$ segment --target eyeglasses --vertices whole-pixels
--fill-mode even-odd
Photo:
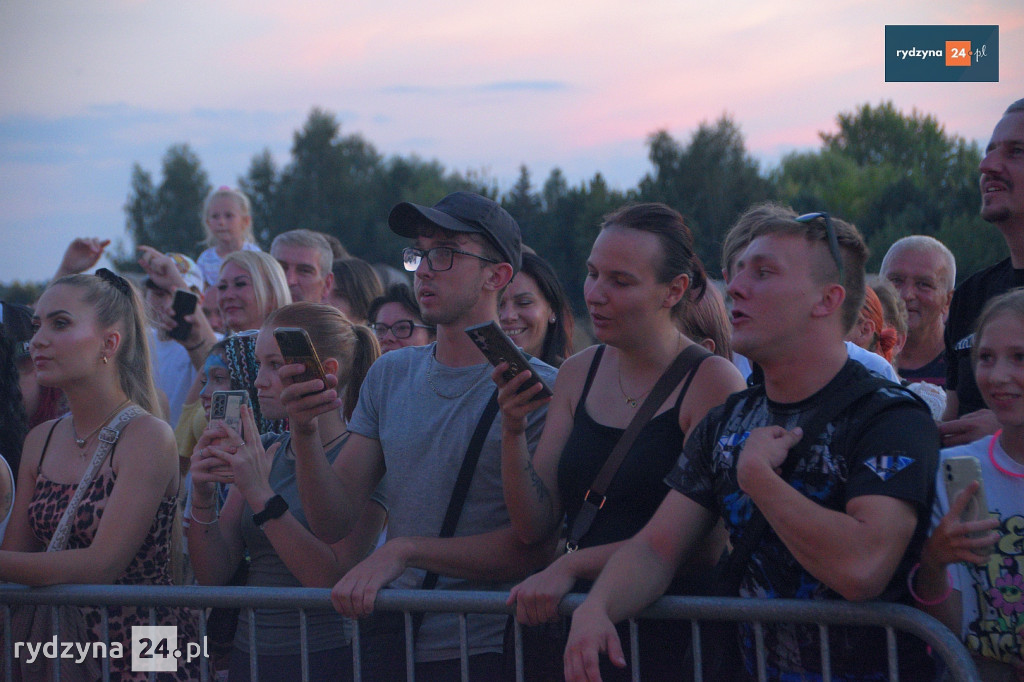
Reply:
[[[405,339],[411,336],[415,328],[421,328],[431,330],[435,327],[415,323],[411,320],[397,320],[394,324],[390,325],[382,323],[373,323],[372,328],[378,337],[382,339],[390,331],[396,339]]]
[[[831,255],[838,269],[840,283],[844,282],[844,267],[837,236],[834,226],[827,212],[814,212],[795,217],[795,221],[801,223],[807,223],[819,219],[824,219],[827,238]]]
[[[487,257],[450,247],[442,246],[424,250],[410,247],[404,248],[402,252],[404,268],[411,272],[417,270],[425,256],[430,270],[437,272],[451,270],[455,253],[470,256],[489,263],[498,263],[498,261]]]

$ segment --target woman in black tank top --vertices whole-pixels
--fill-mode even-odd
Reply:
[[[503,419],[503,478],[506,502],[515,532],[524,543],[552,542],[566,521],[571,528],[586,493],[620,436],[659,378],[680,353],[694,343],[680,332],[679,321],[684,308],[700,297],[707,283],[703,267],[693,250],[692,238],[679,213],[659,203],[628,206],[606,217],[587,262],[588,272],[584,292],[595,335],[603,344],[578,353],[562,364],[548,409],[544,432],[533,457],[527,451],[524,433],[525,415],[543,403],[531,400],[534,389],[515,394],[523,379],[521,375],[501,388],[499,395]],[[724,358],[711,356],[691,371],[645,425],[609,484],[605,502],[574,553],[559,552],[553,564],[512,589],[509,601],[515,604],[517,620],[532,625],[558,620],[558,601],[571,589],[587,589],[613,552],[647,522],[669,490],[662,480],[678,457],[686,434],[708,411],[745,385],[738,371]],[[714,563],[724,548],[724,533],[714,535],[695,562]],[[653,674],[654,663],[640,665]],[[677,643],[671,648],[678,652],[684,643]],[[681,385],[692,379],[688,391]]]

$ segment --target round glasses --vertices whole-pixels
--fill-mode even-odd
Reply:
[[[382,338],[390,331],[396,339],[405,339],[411,336],[416,327],[430,330],[434,328],[432,326],[414,323],[412,320],[397,320],[394,324],[390,325],[382,323],[373,323],[372,328],[378,337]]]

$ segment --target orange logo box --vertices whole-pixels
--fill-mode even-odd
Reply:
[[[970,66],[972,53],[970,41],[946,41],[945,46],[945,66]]]

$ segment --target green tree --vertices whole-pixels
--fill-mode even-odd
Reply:
[[[148,245],[165,252],[180,252],[193,256],[200,250],[197,246],[205,240],[206,236],[201,217],[202,204],[210,190],[208,178],[198,157],[187,144],[172,145],[163,156],[160,185],[155,188],[151,175],[138,164],[133,165],[130,194],[124,207],[126,214],[126,229],[135,246]],[[119,253],[118,266],[128,266],[134,263],[133,253]]]
[[[541,199],[533,190],[529,171],[526,165],[521,165],[518,179],[512,189],[502,199],[502,205],[516,220],[521,230],[524,243],[532,244],[536,241],[540,228],[540,217],[542,205]]]
[[[379,213],[378,203],[380,195],[382,158],[373,145],[358,135],[340,136],[340,125],[333,114],[314,107],[301,130],[294,134],[290,163],[282,171],[277,189],[273,224],[268,225],[270,237],[290,229],[304,228],[334,234],[345,244],[367,243],[372,236],[372,226]]]
[[[682,146],[665,131],[658,131],[648,139],[649,158],[655,170],[641,178],[636,195],[641,201],[661,201],[673,207],[684,215],[694,235],[696,249],[709,272],[717,272],[720,268],[720,247],[725,234],[741,213],[754,204],[769,198],[769,184],[760,172],[758,162],[747,152],[741,129],[726,114],[713,124],[702,123],[692,135],[688,145]]]
[[[278,170],[269,149],[265,149],[252,158],[247,174],[239,180],[239,187],[249,197],[251,204],[251,213],[255,235],[258,242],[269,245],[273,234],[278,233],[271,228],[277,223],[276,213],[277,209]]]
[[[982,234],[987,230],[978,214],[977,168],[981,157],[977,145],[947,132],[934,117],[914,111],[908,115],[897,110],[890,101],[874,107],[866,103],[852,112],[838,114],[836,133],[821,133],[822,145],[820,151],[788,155],[771,177],[778,197],[798,210],[827,210],[856,224],[873,252],[867,268],[875,270],[892,242],[908,234],[925,234],[963,244],[964,252],[955,252],[962,261],[957,272],[969,274],[981,260],[973,243],[958,236],[958,230],[966,230],[966,234]]]

